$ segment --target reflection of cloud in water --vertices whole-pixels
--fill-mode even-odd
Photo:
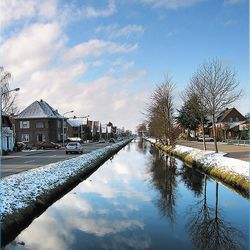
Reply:
[[[35,220],[32,224],[28,229],[23,231],[20,236],[17,237],[16,241],[24,241],[25,245],[24,249],[34,249],[38,250],[43,249],[64,250],[68,249],[68,244],[74,240],[73,234],[70,234],[67,225],[59,225],[62,223],[56,219],[54,215],[50,214],[46,216],[42,216]]]
[[[74,195],[69,194],[64,197],[58,202],[53,205],[53,209],[59,210],[61,211],[62,209],[64,213],[67,213],[80,212],[86,215],[90,213],[93,209],[91,205],[86,200],[82,199],[81,199],[77,196],[73,194]]]
[[[80,230],[87,233],[91,233],[96,235],[99,236],[104,236],[110,234],[114,234],[130,229],[134,229],[138,228],[142,230],[144,229],[144,224],[141,222],[137,220],[116,220],[112,221],[107,219],[98,219],[82,218],[74,217],[76,216],[70,217],[71,216],[67,217],[65,223],[66,223],[72,228]]]
[[[151,245],[152,247],[152,242],[150,237],[148,236],[150,235],[141,236],[143,235],[137,236],[133,235],[128,238],[120,235],[117,235],[113,237],[113,239],[107,244],[108,243],[103,243],[102,246],[103,249],[108,249],[106,250],[113,249],[125,250],[128,249],[135,249],[139,250],[144,249],[150,249]]]
[[[115,198],[119,195],[122,195],[128,198],[134,199],[138,199],[144,201],[150,201],[150,196],[146,193],[140,192],[130,184],[138,181],[139,182],[146,180],[148,178],[148,174],[145,170],[145,158],[141,157],[133,157],[133,153],[131,157],[127,158],[126,155],[121,154],[116,156],[114,163],[107,162],[103,167],[102,165],[99,172],[99,170],[90,177],[91,181],[87,180],[83,182],[77,187],[77,191],[84,193],[94,193],[98,194],[102,197],[107,198]],[[112,169],[109,168],[112,163]]]

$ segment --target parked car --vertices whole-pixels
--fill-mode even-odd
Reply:
[[[103,138],[99,140],[99,143],[105,143],[105,140]]]
[[[29,150],[33,148],[32,147],[28,145],[24,142],[17,142],[16,145],[17,151],[25,150]]]
[[[214,140],[214,138],[210,137],[207,135],[205,135],[205,141],[208,142],[213,142]],[[198,141],[202,142],[203,140],[203,136],[202,135],[197,137],[197,141]]]
[[[110,138],[109,141],[109,143],[115,143],[115,139],[114,138]]]
[[[81,144],[77,142],[71,142],[67,144],[66,147],[66,151],[65,149],[66,154],[71,153],[75,153],[73,152],[78,153],[83,153],[83,148]]]
[[[39,149],[59,149],[61,146],[60,145],[53,142],[43,142],[36,148]]]

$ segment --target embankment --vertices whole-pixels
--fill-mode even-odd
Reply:
[[[151,139],[147,139],[149,142],[159,149],[167,153],[168,154],[180,159],[188,165],[191,166],[221,182],[227,186],[242,194],[244,197],[249,198],[249,163],[244,161],[226,157],[222,154],[211,151],[206,151],[192,148],[184,146],[176,145],[175,147],[165,146],[162,144]]]
[[[115,154],[133,139],[126,140],[75,158],[55,163],[42,167],[3,178],[0,181],[0,201],[1,205],[0,209],[1,229],[1,247],[7,244],[12,240],[37,217],[41,214],[52,204],[80,183],[95,171],[107,160]]]

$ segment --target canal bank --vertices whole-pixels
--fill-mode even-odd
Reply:
[[[245,197],[249,198],[249,163],[231,158],[223,157],[223,154],[212,152],[214,151],[207,151],[201,150],[179,145],[177,145],[174,147],[164,145],[159,142],[155,142],[155,140],[149,138],[145,140],[147,140],[157,148],[165,152],[170,155],[174,156],[180,159],[188,165],[193,167],[207,174],[231,188],[242,194]]]
[[[0,184],[0,201],[1,205],[0,209],[1,227],[1,246],[12,240],[21,231],[31,223],[33,219],[42,213],[52,204],[89,176],[92,173],[102,164],[130,142],[133,139],[128,139],[123,141],[93,152],[68,160],[59,162],[11,176],[1,179]]]

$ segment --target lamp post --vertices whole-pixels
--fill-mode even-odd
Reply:
[[[65,112],[63,115],[62,121],[63,131],[63,147],[64,145],[64,140],[65,142],[64,137],[64,116],[69,113],[73,113],[74,112],[72,109],[71,111]]]
[[[1,88],[0,101],[0,156],[2,160],[2,96],[11,92],[18,91],[20,90],[20,88],[16,88],[14,89],[3,92],[2,93],[2,89]]]

